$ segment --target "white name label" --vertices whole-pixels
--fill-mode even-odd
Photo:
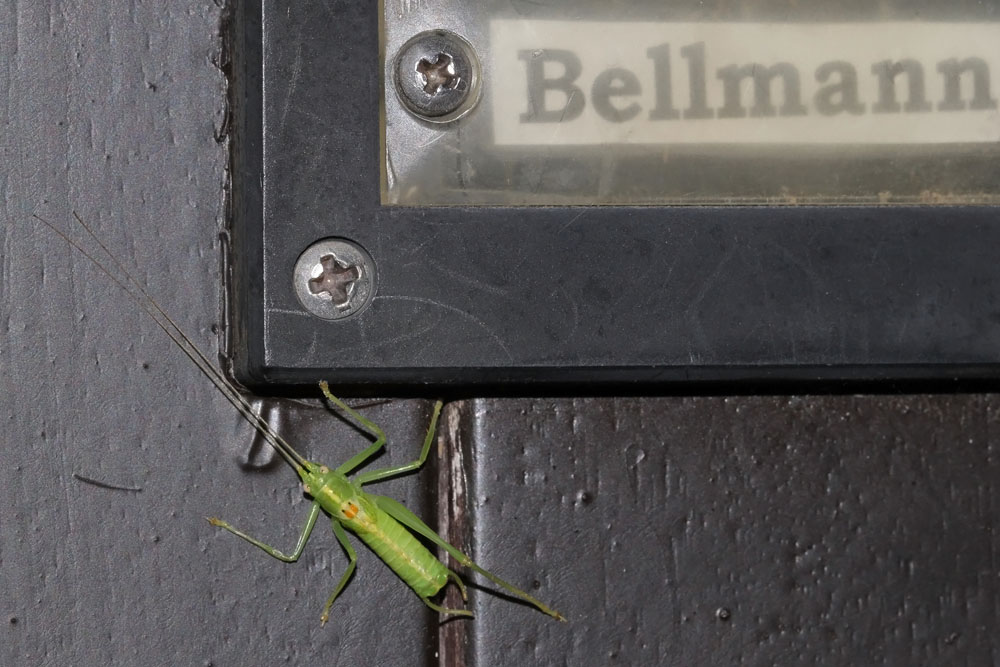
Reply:
[[[777,24],[729,23],[638,23],[496,20],[491,23],[491,52],[487,73],[496,145],[693,144],[922,144],[1000,142],[1000,24],[951,23]]]

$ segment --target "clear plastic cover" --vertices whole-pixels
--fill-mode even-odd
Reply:
[[[871,3],[789,2],[622,2],[566,0],[542,4],[509,0],[424,2],[417,0],[386,0],[383,25],[384,79],[383,203],[410,206],[456,205],[911,204],[996,204],[1000,197],[1000,2],[886,0]]]

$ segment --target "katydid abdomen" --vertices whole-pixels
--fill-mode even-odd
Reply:
[[[465,599],[465,588],[459,577],[438,560],[418,538],[378,504],[382,497],[364,492],[358,483],[351,481],[340,471],[309,461],[304,461],[300,473],[304,491],[313,497],[314,501],[331,516],[335,524],[353,532],[375,552],[385,563],[431,607],[441,609],[428,600],[439,592],[451,578],[457,583]],[[448,610],[449,613],[470,614],[464,610]]]
[[[449,570],[432,555],[430,551],[400,524],[383,511],[377,509],[372,522],[373,526],[366,531],[358,530],[354,531],[391,569],[421,597],[431,597],[440,591],[448,581]]]

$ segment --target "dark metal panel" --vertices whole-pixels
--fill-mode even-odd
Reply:
[[[234,348],[236,375],[251,385],[268,391],[329,377],[346,391],[365,394],[387,390],[419,394],[432,385],[453,392],[577,392],[577,382],[606,391],[662,391],[665,385],[690,387],[709,382],[742,383],[743,390],[782,380],[821,387],[820,381],[996,379],[1000,334],[1000,278],[991,251],[1000,241],[996,210],[990,207],[648,208],[403,208],[379,205],[379,77],[374,75],[379,27],[376,7],[362,3],[324,0],[289,6],[251,1],[241,5],[248,18],[236,52],[243,73],[263,76],[256,94],[249,76],[239,116],[234,188],[253,191],[247,201],[236,201],[237,274],[243,281],[235,312],[242,338]],[[331,236],[349,237],[368,250],[378,267],[379,289],[370,309],[354,319],[332,322],[310,316],[297,301],[291,284],[296,259],[314,241]]]
[[[465,474],[466,501],[455,508],[469,527],[478,562],[523,583],[568,616],[570,624],[559,624],[529,609],[478,592],[474,604],[479,616],[451,646],[468,642],[468,664],[625,665],[810,664],[996,664],[1000,585],[997,579],[1000,405],[994,397],[958,396],[859,397],[805,398],[699,398],[567,400],[476,400],[456,404]]]

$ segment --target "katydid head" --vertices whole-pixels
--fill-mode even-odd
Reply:
[[[345,500],[357,495],[355,487],[344,474],[325,465],[310,461],[305,461],[303,466],[298,472],[303,483],[303,491],[315,499],[325,508],[329,511],[331,506],[340,504]]]
[[[303,480],[303,490],[309,495],[336,521],[356,532],[366,532],[374,526],[378,512],[374,501],[363,492],[356,483],[351,481],[339,469],[331,470],[327,466],[306,462],[306,469],[299,473]]]

